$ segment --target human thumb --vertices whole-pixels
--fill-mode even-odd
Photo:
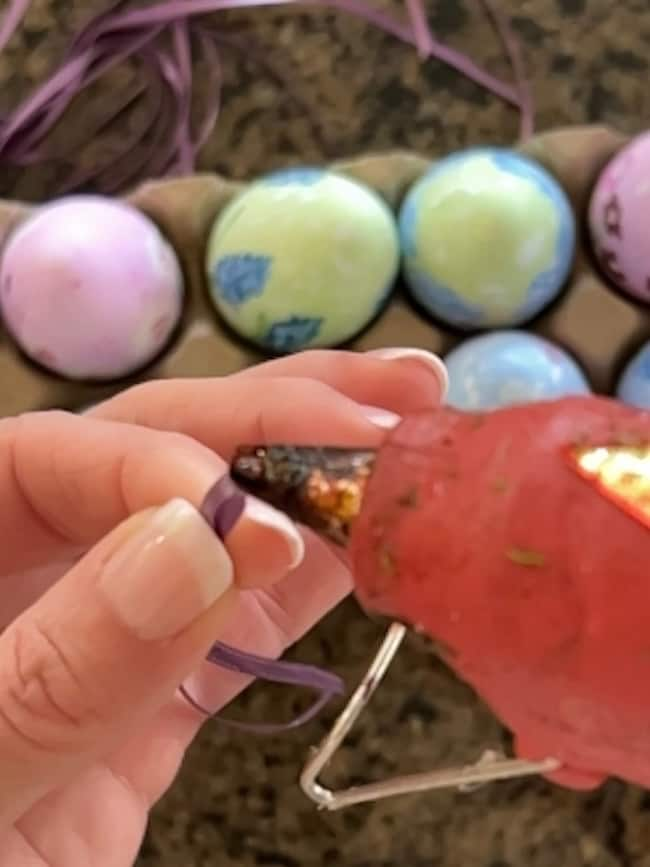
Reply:
[[[174,500],[162,507],[132,516],[102,540],[54,586],[0,635],[0,828],[6,826],[47,793],[69,781],[89,763],[109,752],[118,742],[150,718],[172,697],[180,682],[200,663],[211,643],[220,634],[234,596],[232,564],[224,547],[196,510],[184,500]]]

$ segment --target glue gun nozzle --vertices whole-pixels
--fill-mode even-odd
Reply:
[[[232,460],[230,471],[233,481],[244,491],[268,503],[297,521],[340,545],[346,545],[353,521],[360,512],[366,483],[372,472],[376,456],[376,449],[272,445],[268,446],[243,446],[238,448]]]

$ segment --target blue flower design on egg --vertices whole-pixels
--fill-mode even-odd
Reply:
[[[323,320],[322,318],[292,316],[288,319],[276,322],[269,328],[263,339],[266,345],[279,352],[294,352],[311,341],[319,334]]]
[[[213,275],[216,293],[225,301],[234,306],[240,305],[252,298],[261,295],[270,274],[272,261],[269,256],[246,253],[223,256],[216,264]]]

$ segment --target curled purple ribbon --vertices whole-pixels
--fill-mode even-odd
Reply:
[[[117,113],[113,108],[98,128],[103,130],[121,113],[144,108],[145,121],[121,146],[121,152],[109,154],[104,164],[64,177],[58,195],[74,192],[92,185],[99,192],[118,195],[141,179],[194,172],[198,156],[218,119],[221,91],[220,49],[238,45],[203,22],[212,13],[248,8],[308,5],[350,14],[415,47],[423,63],[434,57],[520,110],[520,138],[530,137],[534,126],[532,102],[519,49],[506,16],[498,12],[493,0],[480,0],[498,36],[514,74],[514,86],[491,74],[468,57],[434,38],[422,0],[405,0],[406,15],[401,18],[362,0],[166,0],[132,8],[123,0],[107,0],[106,10],[90,19],[73,40],[52,76],[0,119],[0,165],[25,168],[48,162],[66,164],[79,143],[59,153],[46,149],[45,138],[79,94],[117,65],[136,60],[143,82],[135,84]],[[28,12],[30,0],[5,0],[0,19],[0,52],[5,48]],[[205,104],[193,107],[195,60],[202,63],[202,73],[210,77]],[[269,60],[247,47],[246,57],[269,70]],[[308,105],[314,128],[320,131],[316,108]],[[94,141],[99,129],[89,129],[86,141]],[[278,76],[292,82],[283,69]],[[292,97],[291,87],[284,90]],[[243,33],[245,43],[251,39]]]
[[[338,676],[317,667],[280,660],[269,659],[232,647],[216,641],[207,655],[208,661],[227,670],[269,682],[308,688],[316,691],[318,696],[314,703],[302,713],[287,723],[248,723],[217,718],[225,724],[249,732],[271,734],[295,728],[312,720],[334,697],[344,693],[344,683]],[[245,497],[228,476],[224,476],[208,492],[201,507],[201,514],[222,540],[229,534],[243,514],[245,507]],[[181,692],[188,702],[198,710],[208,716],[214,715],[199,704],[183,685]]]

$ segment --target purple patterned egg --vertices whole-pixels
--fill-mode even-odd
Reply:
[[[139,210],[120,201],[93,196],[69,196],[38,209],[12,232],[6,242],[0,260],[0,311],[6,328],[26,355],[54,373],[73,380],[107,380],[120,378],[142,367],[159,354],[169,340],[179,320],[183,303],[183,276],[177,257],[154,223]]]
[[[650,219],[650,131],[636,137],[609,162],[600,175],[592,193],[589,209],[589,226],[594,252],[603,271],[619,288],[635,299],[650,303],[650,245],[648,241],[648,223]]]

